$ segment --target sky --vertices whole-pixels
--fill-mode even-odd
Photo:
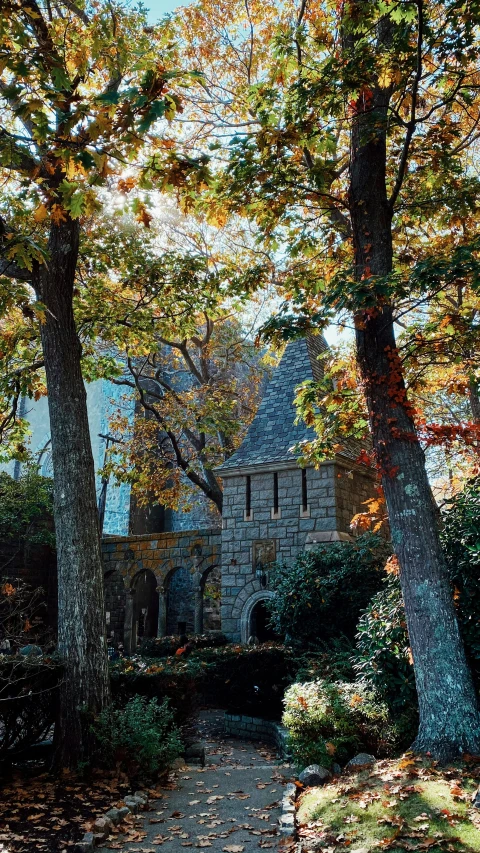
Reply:
[[[166,13],[170,12],[180,5],[186,5],[189,0],[144,0],[144,4],[149,10],[149,18],[152,23],[156,22],[160,18]]]

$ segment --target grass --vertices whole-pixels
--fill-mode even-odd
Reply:
[[[471,798],[478,785],[480,770],[478,765],[459,764],[448,768],[440,768],[433,763],[408,755],[399,760],[378,762],[372,769],[346,775],[321,788],[306,789],[299,799],[297,820],[304,851],[321,849],[325,853],[339,853],[347,850],[353,853],[367,853],[378,850],[387,850],[391,853],[427,850],[431,853],[480,853],[480,812],[471,808]]]

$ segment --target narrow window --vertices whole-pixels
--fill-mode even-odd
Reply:
[[[273,476],[273,503],[274,515],[278,514],[279,510],[279,504],[278,481],[278,474],[276,471]]]
[[[307,472],[304,467],[301,472],[302,476],[302,508],[303,512],[307,512],[308,506],[307,482]]]
[[[251,514],[251,479],[250,475],[246,475],[246,483],[245,506],[245,513],[248,518]]]

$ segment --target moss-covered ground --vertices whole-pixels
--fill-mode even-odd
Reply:
[[[480,811],[471,807],[472,795],[480,782],[480,765],[472,760],[442,769],[434,763],[407,755],[396,761],[380,761],[372,768],[342,775],[324,787],[308,789],[299,796],[297,818],[303,851],[320,850],[324,853],[340,853],[347,850],[353,853],[368,853],[379,850],[387,850],[391,853],[427,850],[431,853],[480,853]]]

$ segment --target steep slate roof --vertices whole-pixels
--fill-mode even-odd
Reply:
[[[220,474],[227,474],[230,470],[279,462],[294,462],[296,457],[290,448],[297,443],[315,438],[315,432],[302,422],[296,424],[296,410],[294,405],[295,387],[307,380],[320,381],[323,376],[323,366],[317,357],[329,348],[322,335],[299,339],[288,344],[283,355],[268,384],[256,415],[241,446],[234,452],[232,456],[217,469]]]

